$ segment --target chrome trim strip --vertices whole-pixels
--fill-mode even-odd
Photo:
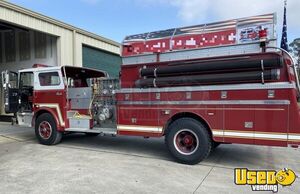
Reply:
[[[225,129],[222,136],[221,132],[217,132],[213,131],[213,135],[217,136],[228,137],[246,138],[255,139],[273,139],[287,141],[288,139],[288,135],[286,134],[268,134],[253,132],[227,132]]]
[[[228,100],[220,101],[212,100],[208,100],[206,101],[118,101],[118,104],[121,105],[225,105],[223,104],[228,105],[289,105],[291,101],[287,100]]]
[[[288,139],[288,135],[286,134],[287,135],[277,134],[267,134],[259,133],[255,132],[254,134],[254,138],[264,138],[279,139],[286,140]]]
[[[260,131],[254,132],[238,131],[234,132],[236,131],[217,130],[212,130],[214,136],[221,137],[232,137],[243,138],[247,137],[253,139],[269,139],[287,141],[299,141],[300,139],[300,133],[299,135],[297,134],[293,135],[286,133],[279,134],[275,133],[271,133],[259,132]]]
[[[295,141],[300,140],[300,135],[288,135],[288,139],[291,140],[297,140]]]
[[[227,85],[223,85],[203,86],[193,86],[177,87],[157,88],[145,88],[147,89],[139,88],[126,88],[116,91],[116,93],[142,93],[163,92],[182,92],[203,91],[218,91],[239,90],[246,90],[267,89],[294,89],[296,88],[295,83],[285,82],[278,82],[274,83],[269,83],[263,84],[257,83],[259,84],[243,84]]]

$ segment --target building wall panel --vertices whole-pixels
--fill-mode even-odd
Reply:
[[[68,26],[67,24],[61,23],[58,21],[36,13],[22,8],[9,3],[0,1],[0,21],[7,22],[24,28],[28,28],[34,30],[50,34],[58,37],[58,65],[69,65],[82,66],[82,46],[83,44],[87,45],[110,52],[117,54],[121,53],[120,52],[119,45],[112,44],[95,38],[96,35],[87,36],[87,35],[77,31],[75,27],[71,29],[72,26]],[[74,29],[76,33],[74,38]]]
[[[83,54],[82,52],[83,58],[83,66],[91,68],[98,69],[105,71],[110,75],[108,76],[115,78],[119,78],[119,74],[121,63],[121,57],[118,55],[104,51],[104,50],[97,49],[87,46],[83,46]]]
[[[0,0],[0,22],[13,25],[19,28],[29,29],[32,37],[34,35],[33,31],[43,32],[51,36],[55,41],[55,59],[51,59],[39,60],[33,59],[34,54],[34,50],[31,48],[30,55],[32,59],[23,61],[19,60],[19,48],[16,48],[16,56],[17,60],[8,64],[5,62],[4,41],[4,34],[2,33],[0,37],[1,41],[0,42],[1,49],[0,50],[0,70],[10,69],[11,70],[17,70],[30,67],[35,63],[48,64],[52,65],[56,63],[56,65],[71,65],[82,66],[83,59],[82,54],[82,46],[86,45],[119,55],[119,50],[120,46],[118,43],[91,33],[56,20],[29,10],[10,3],[9,2]],[[2,92],[0,88],[0,99],[2,103],[0,103],[0,114],[3,114],[3,103]],[[33,46],[33,37],[31,38],[31,46]]]
[[[118,55],[120,54],[120,48],[110,44],[105,43],[101,41],[99,41],[91,37],[88,37],[81,34],[76,34],[76,38],[75,42],[76,48],[75,60],[77,65],[80,66],[82,66],[83,58],[83,54],[82,56],[83,51],[82,49],[84,45],[107,51]]]

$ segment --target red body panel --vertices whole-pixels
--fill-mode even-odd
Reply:
[[[34,91],[34,96],[33,101],[34,107],[33,105],[33,110],[35,114],[42,110],[44,110],[49,111],[57,122],[58,129],[62,130],[66,127],[68,127],[68,122],[66,122],[67,116],[66,117],[67,107],[66,94],[66,90],[46,90],[44,91]]]
[[[294,141],[288,141],[288,134],[300,135],[300,121],[296,90],[295,88],[278,89],[274,89],[274,97],[268,96],[271,89],[256,89],[226,90],[227,94],[226,100],[222,98],[222,90],[214,91],[193,91],[191,87],[186,87],[186,91],[174,92],[165,88],[159,92],[137,92],[117,93],[118,107],[118,125],[134,125],[159,127],[163,128],[161,135],[163,135],[165,130],[172,118],[179,114],[186,113],[196,116],[206,123],[213,135],[213,139],[218,142],[264,145],[279,146],[286,146],[289,144],[300,144],[300,140]],[[122,75],[121,80],[122,88],[135,88],[134,82],[139,78],[139,69],[145,66],[157,67],[169,65],[167,63],[161,63],[157,63],[136,65],[126,65],[122,66]],[[280,70],[280,78],[276,83],[294,83],[296,79],[288,65],[292,64],[290,58],[284,54],[285,64]],[[253,101],[273,101],[280,100],[287,101],[288,104],[259,104],[249,102],[249,104],[227,104],[226,101],[242,102]],[[142,135],[138,132],[123,133],[118,134],[134,135]],[[148,133],[143,136],[157,136],[157,133]],[[249,55],[254,58],[260,55],[258,54]],[[199,102],[208,102],[208,104],[197,104]],[[217,101],[217,104],[209,104],[212,101]],[[191,96],[187,100],[187,93]],[[187,105],[185,102],[193,103]],[[167,110],[168,114],[164,114]]]
[[[136,118],[138,122],[137,125],[152,126],[165,126],[168,120],[178,113],[186,112],[195,114],[205,120],[211,129],[216,130],[222,130],[249,131],[253,132],[257,131],[275,133],[287,133],[288,129],[288,123],[298,123],[292,126],[299,126],[297,114],[293,114],[297,116],[289,117],[291,113],[298,109],[297,104],[292,105],[227,105],[222,104],[218,105],[150,105],[146,106],[138,105],[118,105],[119,124],[131,124],[131,118]],[[143,101],[147,102],[147,100],[160,102],[185,101],[185,92],[170,92],[166,93],[160,93],[160,100],[155,100],[155,93],[135,93],[131,95],[129,101]],[[267,90],[242,90],[240,91],[228,91],[228,98],[224,101],[237,100],[268,100],[268,94]],[[192,98],[188,101],[195,101],[199,100],[204,101],[222,101],[220,91],[212,91],[210,92],[192,92]],[[294,89],[286,90],[276,90],[276,99],[289,99],[294,93]],[[249,122],[251,121],[255,124],[252,129],[246,129],[243,122]],[[290,126],[289,130],[299,134],[299,128]],[[118,100],[124,102],[124,94],[118,94]],[[254,143],[254,139],[248,140],[244,138],[243,143]],[[162,114],[164,110],[170,110],[170,114],[166,115]],[[233,143],[237,140],[232,141],[225,138],[224,141]],[[240,143],[239,139],[236,143]]]

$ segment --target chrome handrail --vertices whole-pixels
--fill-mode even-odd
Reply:
[[[292,60],[292,64],[291,67],[293,68],[296,79],[296,85],[298,94],[298,98],[300,95],[300,87],[299,78],[296,68],[295,62],[293,58],[290,53],[285,50],[281,48],[275,47],[267,47],[267,49],[277,49],[288,55]]]

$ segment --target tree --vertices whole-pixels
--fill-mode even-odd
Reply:
[[[290,50],[290,51],[292,55],[295,58],[296,64],[299,68],[300,62],[300,38],[298,38],[296,39],[292,42],[289,44]]]

